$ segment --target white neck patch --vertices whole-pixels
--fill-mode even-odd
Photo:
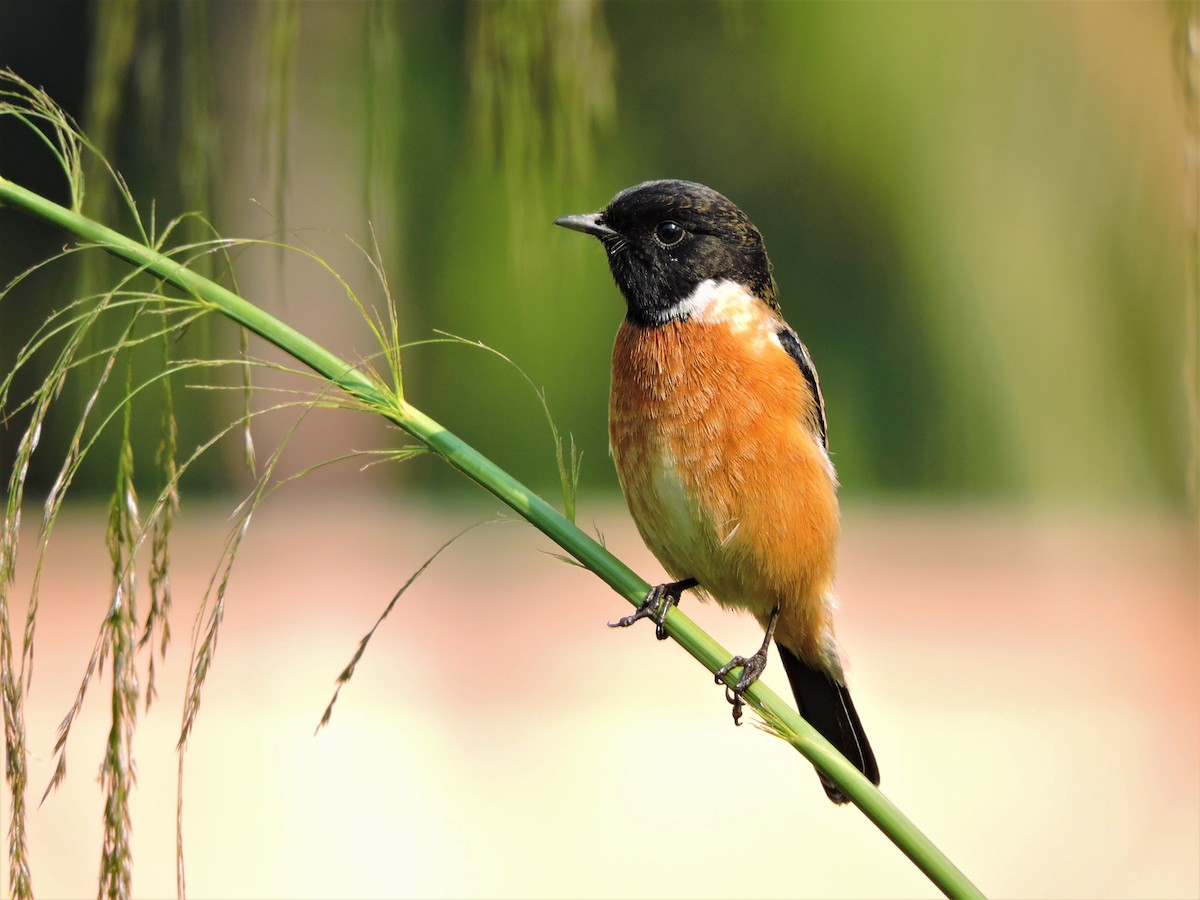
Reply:
[[[724,323],[734,331],[744,331],[761,328],[765,318],[763,306],[746,288],[729,279],[707,279],[697,285],[693,292],[668,309],[667,316],[669,320],[688,320],[711,323]]]

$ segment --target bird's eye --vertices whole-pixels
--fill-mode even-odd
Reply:
[[[665,247],[671,247],[676,245],[683,239],[685,232],[682,226],[673,221],[668,220],[659,223],[656,227],[655,232],[655,236],[659,243]]]

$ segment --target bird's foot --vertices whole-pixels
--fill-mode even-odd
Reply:
[[[757,681],[766,667],[770,643],[773,637],[780,610],[777,606],[773,611],[767,627],[763,643],[757,652],[748,657],[737,655],[715,672],[715,683],[720,684],[725,683],[725,678],[733,669],[741,667],[742,671],[737,681],[732,687],[726,684],[726,699],[733,707],[732,714],[735,725],[740,725],[744,706],[743,694]]]
[[[726,699],[733,707],[732,714],[735,725],[739,725],[744,706],[743,694],[752,684],[756,682],[766,667],[767,653],[765,647],[749,657],[735,656],[715,673],[716,684],[722,684],[730,671],[742,666],[742,672],[737,681],[732,687],[726,685]]]
[[[655,635],[660,640],[665,640],[668,636],[665,627],[665,618],[670,607],[678,605],[683,592],[698,585],[696,579],[689,578],[680,581],[656,585],[648,593],[633,615],[624,617],[613,623],[608,623],[610,627],[628,627],[643,618],[652,617],[656,625]]]

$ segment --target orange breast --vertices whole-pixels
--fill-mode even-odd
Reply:
[[[763,623],[777,604],[782,608],[776,638],[812,661],[832,647],[833,576],[839,524],[835,475],[822,444],[806,425],[815,401],[797,366],[773,336],[782,323],[768,308],[754,302],[653,328],[622,323],[614,346],[610,416],[610,441],[618,475],[632,515],[645,542],[674,579],[695,577],[703,589],[724,606],[750,610]]]

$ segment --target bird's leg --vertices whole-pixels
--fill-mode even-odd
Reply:
[[[656,637],[660,640],[665,640],[668,636],[665,627],[665,618],[670,607],[678,604],[684,591],[696,587],[698,583],[693,577],[679,581],[656,585],[648,593],[634,614],[622,618],[616,622],[609,623],[609,627],[628,627],[640,619],[653,616],[656,626]]]
[[[723,684],[726,675],[734,668],[742,667],[743,671],[733,688],[726,685],[726,698],[733,707],[732,714],[735,725],[739,725],[744,705],[742,695],[760,677],[766,666],[769,649],[780,613],[780,607],[776,605],[770,617],[762,645],[756,653],[749,657],[735,656],[714,673],[716,684]]]

